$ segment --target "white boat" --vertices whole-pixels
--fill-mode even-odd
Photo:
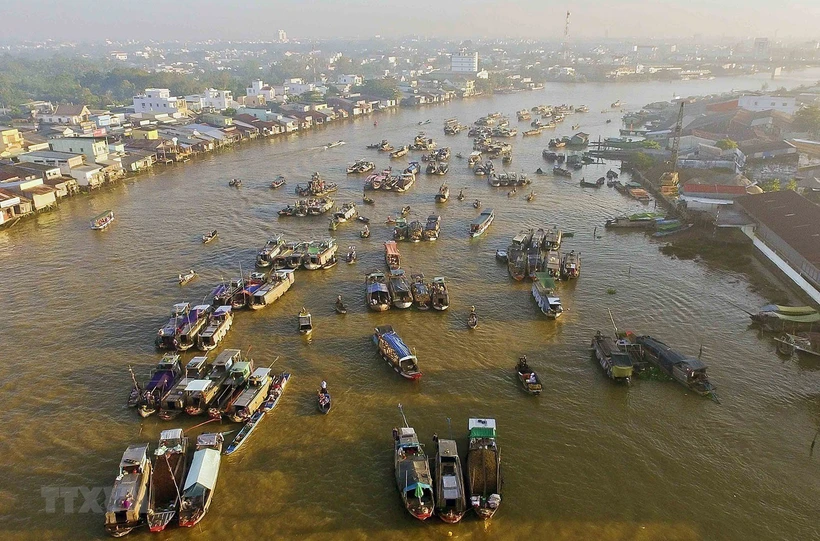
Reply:
[[[257,253],[256,264],[259,267],[264,268],[270,266],[277,255],[279,255],[285,246],[285,242],[281,235],[270,238],[263,248]]]
[[[312,316],[307,310],[303,308],[298,317],[298,329],[301,335],[307,335],[311,334],[313,329],[312,320]]]
[[[146,510],[148,491],[148,485],[151,474],[151,465],[148,455],[148,444],[137,444],[128,446],[121,459],[118,473],[106,505],[105,526],[107,533],[114,537],[121,537],[129,533],[142,523],[142,516]]]
[[[472,237],[477,237],[483,234],[493,221],[494,219],[494,213],[493,209],[487,209],[483,211],[475,222],[470,225],[470,233]]]
[[[108,210],[101,214],[91,220],[90,225],[92,230],[102,230],[106,228],[113,222],[114,218],[114,214],[112,210]]]
[[[338,222],[345,222],[356,217],[359,214],[353,201],[342,205],[337,211],[333,213],[333,218]]]
[[[227,333],[231,326],[233,317],[231,306],[220,306],[210,315],[207,327],[201,332],[197,338],[197,347],[204,352],[215,348]]]
[[[271,276],[270,280],[257,289],[249,299],[248,307],[253,310],[258,310],[270,305],[283,295],[287,291],[288,291],[295,280],[295,275],[294,270],[289,269],[275,271]]]
[[[192,463],[187,475],[181,496],[179,515],[179,525],[183,527],[193,527],[202,519],[209,509],[217,481],[221,458],[221,453],[223,442],[223,436],[219,433],[205,433],[198,436],[196,442],[196,449],[194,453]]]

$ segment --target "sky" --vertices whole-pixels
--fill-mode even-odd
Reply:
[[[415,35],[455,39],[476,38],[528,38],[562,41],[566,10],[571,11],[570,39],[618,38],[677,39],[700,35],[706,38],[730,37],[735,38],[766,37],[773,39],[820,39],[820,0],[605,0],[307,0],[0,0],[0,35],[5,43],[11,39],[38,40],[48,37],[57,40],[90,41],[140,39],[199,41],[208,39],[227,40],[275,39],[277,30],[283,28],[291,38],[329,38]]]

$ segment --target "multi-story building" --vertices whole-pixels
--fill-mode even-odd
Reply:
[[[169,89],[147,88],[143,94],[138,95],[133,97],[133,104],[135,113],[163,113],[171,115],[178,113],[184,113],[187,109],[185,99],[171,96]]]
[[[758,112],[772,110],[778,111],[792,116],[799,108],[796,104],[796,97],[791,97],[760,95],[747,95],[738,98],[738,107],[750,111]]]
[[[22,135],[17,128],[15,128],[0,126],[0,157],[5,157],[17,155],[23,151],[24,139]]]
[[[58,138],[49,140],[51,150],[58,152],[76,153],[84,155],[87,159],[87,163],[94,163],[100,161],[107,160],[109,156],[108,144],[106,138],[102,137],[92,137],[76,136],[74,137]]]
[[[479,70],[479,59],[478,52],[471,52],[465,49],[461,49],[451,55],[451,72],[468,73],[477,73]]]

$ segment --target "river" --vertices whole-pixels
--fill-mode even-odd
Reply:
[[[575,181],[533,176],[534,202],[511,196],[469,173],[463,161],[453,158],[446,180],[454,192],[466,185],[467,200],[433,203],[441,179],[422,174],[408,194],[375,193],[376,205],[361,208],[373,221],[371,239],[359,239],[359,225],[343,224],[333,233],[343,254],[350,243],[358,246],[359,262],[325,271],[299,271],[292,290],[266,311],[239,313],[223,346],[247,349],[258,364],[294,373],[282,402],[238,453],[224,459],[211,511],[193,531],[173,529],[160,538],[394,539],[398,537],[484,539],[818,539],[818,458],[809,457],[809,445],[818,426],[817,365],[778,358],[771,340],[747,328],[748,316],[732,305],[755,308],[767,301],[752,290],[742,271],[664,256],[656,239],[602,230],[607,217],[646,208],[608,188],[582,190]],[[4,309],[2,390],[4,438],[0,439],[0,527],[4,539],[104,539],[103,517],[63,498],[50,508],[45,493],[54,488],[111,486],[121,454],[129,443],[156,441],[161,429],[198,423],[186,417],[167,424],[154,417],[142,420],[124,404],[130,385],[129,364],[144,375],[157,360],[152,340],[176,301],[200,302],[217,282],[251,269],[255,252],[273,232],[294,240],[328,236],[326,218],[278,218],[276,210],[295,199],[292,188],[315,171],[341,185],[335,201],[360,201],[363,176],[345,175],[345,164],[366,156],[385,168],[390,159],[363,147],[383,139],[406,145],[421,128],[454,153],[471,151],[470,137],[442,135],[442,120],[454,116],[466,124],[493,110],[507,114],[542,103],[588,104],[591,113],[572,115],[554,134],[567,135],[575,122],[592,137],[617,135],[621,112],[601,113],[619,98],[629,110],[670,97],[817,81],[816,69],[771,82],[765,77],[645,84],[549,84],[543,91],[468,100],[343,122],[307,133],[247,144],[144,175],[91,196],[68,199],[58,209],[0,233]],[[505,475],[502,507],[486,525],[470,514],[460,524],[418,523],[402,509],[393,477],[391,428],[400,424],[399,402],[430,453],[432,433],[453,434],[464,453],[468,416],[496,417]],[[436,211],[442,215],[442,235],[436,243],[400,244],[406,270],[448,278],[453,306],[443,314],[394,309],[379,315],[366,310],[363,300],[364,273],[383,266],[382,247],[391,230],[379,223],[408,203],[419,220]],[[693,356],[701,348],[722,404],[693,395],[673,382],[638,380],[630,388],[609,381],[587,351],[594,331],[611,329],[608,308],[619,326],[650,334]],[[556,223],[575,234],[563,247],[582,252],[582,277],[559,288],[566,312],[559,322],[547,321],[536,308],[528,283],[514,283],[493,256],[521,227]],[[380,360],[369,337],[379,324],[392,324],[417,353],[424,376],[417,384],[402,380]],[[546,165],[540,154],[551,134],[515,140],[512,170],[531,172]],[[515,361],[525,353],[546,387],[540,398],[524,394],[513,374]],[[469,239],[473,197],[496,210],[496,221],[482,238]],[[296,333],[296,316],[302,305],[312,310],[316,329],[310,342]],[[335,404],[328,417],[317,413],[313,393],[327,379]],[[90,231],[87,220],[110,207],[117,219],[105,232]],[[201,278],[180,289],[175,276],[192,267]],[[332,312],[335,295],[342,294],[351,308],[345,317]],[[482,318],[475,332],[465,326],[471,304]],[[288,186],[273,192],[267,185],[278,173],[287,176]],[[585,178],[599,178],[611,165],[587,167]],[[218,241],[203,246],[198,237],[216,227]],[[341,139],[348,144],[324,151],[321,144]],[[242,189],[227,188],[231,177],[243,178]]]

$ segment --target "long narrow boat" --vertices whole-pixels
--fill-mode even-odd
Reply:
[[[270,368],[256,368],[248,379],[247,385],[242,391],[240,395],[229,405],[224,414],[233,422],[247,422],[255,412],[258,411],[267,398],[272,384],[272,379],[270,375]]]
[[[203,351],[208,351],[215,348],[228,332],[232,325],[233,317],[231,306],[219,306],[209,317],[207,327],[197,336],[197,348]]]
[[[430,292],[431,304],[434,309],[440,311],[448,310],[450,303],[449,293],[444,277],[435,277],[431,283],[427,286]]]
[[[404,507],[411,515],[420,520],[425,520],[433,514],[435,503],[432,485],[432,479],[428,460],[413,428],[406,426],[394,430],[394,462],[397,487],[400,493]]]
[[[783,331],[787,332],[808,331],[815,331],[820,329],[820,313],[812,307],[805,306],[801,307],[797,307],[778,305],[765,305],[755,314],[750,314],[752,321],[766,331]]]
[[[391,304],[391,297],[384,273],[376,271],[366,275],[366,303],[369,309],[376,311],[385,311],[389,309]]]
[[[774,340],[779,343],[777,347],[779,352],[785,355],[791,355],[795,353],[816,356],[820,356],[820,333],[816,332],[801,332],[797,334],[785,333]]]
[[[148,444],[135,444],[128,446],[120,461],[118,473],[106,505],[105,522],[105,528],[108,534],[114,537],[122,537],[126,535],[142,523],[147,506],[149,480],[151,476],[151,463],[148,456]]]
[[[632,344],[627,340],[618,339],[617,341],[610,337],[605,335],[601,331],[597,331],[592,340],[591,347],[596,358],[608,377],[616,381],[623,381],[630,384],[634,369],[633,357],[630,353],[630,348],[640,347]],[[640,353],[636,350],[633,354],[640,357]]]
[[[437,451],[435,461],[435,483],[436,493],[435,512],[443,521],[451,524],[459,522],[468,509],[466,503],[464,479],[456,442],[448,439],[437,439]]]
[[[112,210],[108,210],[93,218],[90,223],[91,230],[103,230],[109,226],[113,222],[114,218],[114,214]]]
[[[176,349],[180,351],[186,351],[196,345],[197,338],[204,328],[209,320],[210,315],[213,309],[211,305],[203,304],[194,306],[184,317],[183,323],[176,338]]]
[[[420,378],[422,374],[418,367],[418,362],[416,357],[398,335],[390,325],[376,326],[373,340],[377,347],[380,355],[398,373],[403,377],[407,379],[415,380]]]
[[[484,233],[494,220],[494,213],[493,209],[485,209],[480,215],[475,222],[471,223],[470,228],[470,233],[472,237],[478,237]]]
[[[477,514],[484,520],[490,519],[497,511],[501,503],[501,488],[502,484],[501,467],[501,455],[496,439],[496,423],[494,419],[470,418],[468,422],[469,438],[467,461],[467,471],[468,493],[471,505]]]
[[[181,377],[182,371],[179,354],[167,353],[161,358],[156,367],[152,372],[150,380],[144,385],[138,399],[137,405],[140,416],[144,418],[149,416],[156,412],[160,407],[160,403],[163,396],[174,387]]]
[[[149,489],[149,499],[147,511],[147,520],[150,531],[155,532],[163,531],[174,518],[178,512],[180,500],[180,493],[179,488],[185,480],[187,468],[188,438],[184,436],[182,429],[177,428],[161,431],[158,446],[154,453]]]
[[[395,270],[401,268],[401,256],[399,252],[395,241],[388,241],[384,243],[385,251],[385,260],[386,264],[390,270]]]
[[[702,396],[707,396],[717,399],[715,387],[710,382],[706,373],[708,367],[701,360],[685,356],[662,342],[648,335],[636,337],[636,343],[642,346],[643,359],[654,365],[673,379],[694,392]]]
[[[530,368],[527,362],[526,356],[522,356],[519,360],[516,366],[516,373],[525,391],[534,395],[539,395],[542,391],[542,383],[536,372]]]
[[[263,308],[272,304],[289,290],[295,280],[295,272],[291,269],[277,270],[272,273],[268,282],[259,287],[253,294],[248,303],[248,307],[253,310],[258,310]]]
[[[555,279],[546,272],[540,272],[535,274],[537,279],[533,282],[532,289],[532,293],[537,303],[540,310],[550,319],[556,319],[562,315],[563,309],[560,299],[555,293]]]
[[[413,297],[410,284],[403,269],[396,270],[392,270],[389,278],[388,287],[392,300],[393,306],[402,309],[410,308],[413,302]]]
[[[204,517],[210,506],[217,481],[221,458],[222,447],[224,439],[222,433],[205,433],[198,436],[196,442],[196,449],[194,453],[192,463],[185,481],[181,498],[179,514],[179,525],[183,527],[193,527]]]
[[[247,384],[253,370],[253,360],[235,362],[231,368],[229,376],[222,384],[208,408],[208,414],[211,419],[220,419],[232,409],[233,404],[243,392]]]
[[[431,305],[431,300],[428,286],[424,280],[424,275],[421,273],[411,275],[411,290],[416,308],[420,310],[428,310]]]
[[[285,388],[290,378],[290,373],[283,373],[274,377],[272,383],[269,393],[266,399],[258,410],[254,412],[225,450],[225,454],[229,455],[237,451],[244,443],[259,424],[264,418],[266,414],[275,408],[281,398]]]
[[[265,268],[271,266],[272,262],[281,251],[285,245],[285,242],[280,234],[268,240],[261,250],[257,253],[256,264],[258,267]]]
[[[174,304],[171,311],[170,318],[166,324],[158,330],[155,340],[155,344],[158,349],[177,349],[179,344],[178,339],[186,322],[191,309],[190,303],[184,302]]]
[[[175,418],[185,410],[186,403],[185,399],[187,386],[194,380],[206,378],[210,369],[205,356],[198,356],[193,358],[186,364],[184,376],[179,380],[175,386],[162,397],[158,415],[162,420],[167,421]]]

